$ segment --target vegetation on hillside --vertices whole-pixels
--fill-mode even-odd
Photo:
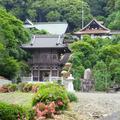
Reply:
[[[113,39],[111,39],[105,38],[107,39],[98,38],[92,39],[88,36],[84,36],[84,38],[82,41],[78,41],[71,44],[72,55],[71,56],[69,61],[72,62],[72,72],[77,81],[78,79],[79,81],[80,77],[83,77],[84,69],[91,68],[93,71],[93,77],[96,82],[96,89],[99,89],[98,86],[101,85],[102,87],[100,89],[104,90],[112,85],[119,84],[120,84],[120,36],[113,37]]]
[[[34,0],[15,0],[4,0],[6,1],[0,0],[0,5],[7,9],[7,11],[11,12],[14,15],[18,18],[24,21],[28,18],[33,21],[38,22],[55,21],[67,21],[69,24],[71,30],[75,29],[77,27],[81,27],[82,5],[82,0]],[[87,3],[85,2],[83,3],[84,9],[85,18],[84,19],[85,23],[89,22],[92,17],[92,15],[90,13],[90,9]]]
[[[36,1],[32,0],[0,0],[0,6],[4,7],[6,10],[10,12],[18,18],[24,21],[28,18],[33,21],[37,22],[54,21],[67,21],[71,30],[78,28],[81,28],[82,10],[82,1],[83,1],[84,20],[85,24],[86,24],[94,17],[100,20],[104,21],[107,26],[112,29],[116,29],[119,30],[120,28],[119,17],[120,19],[120,0],[35,0]]]
[[[0,75],[4,76],[9,79],[13,79],[17,78],[21,71],[22,68],[23,70],[25,65],[26,66],[22,61],[26,58],[25,53],[20,47],[21,45],[29,40],[29,36],[28,32],[24,28],[22,22],[9,13],[8,13],[3,9],[0,8]]]

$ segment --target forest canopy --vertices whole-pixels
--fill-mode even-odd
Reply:
[[[115,29],[120,30],[120,24],[119,20],[120,16],[120,0],[0,0],[0,6],[4,7],[6,10],[10,12],[18,18],[24,21],[28,18],[29,19],[32,21],[37,22],[57,21],[67,21],[69,24],[70,30],[73,30],[77,28],[81,28],[82,14],[82,5],[83,7],[84,21],[85,25],[94,17],[99,20],[103,20],[107,27],[108,27],[111,29]]]
[[[70,29],[72,30],[78,27],[79,28],[81,27],[82,11],[82,5],[84,6],[84,16],[85,14],[84,20],[86,24],[92,19],[92,15],[91,15],[89,6],[86,1],[82,4],[82,0],[4,0],[0,0],[0,5],[4,7],[8,11],[10,12],[18,18],[24,21],[28,18],[29,19],[32,21],[37,22],[57,21],[67,21],[69,24]]]

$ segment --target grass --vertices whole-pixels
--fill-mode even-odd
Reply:
[[[12,104],[19,104],[17,105],[23,106],[27,108],[31,108],[32,106],[32,99],[34,95],[34,93],[28,93],[18,92],[14,92],[12,93],[0,93],[0,101],[3,102],[9,103]],[[58,116],[57,114],[56,119],[63,120],[80,120],[78,119],[77,119],[76,115],[71,111],[67,111],[69,112],[63,112],[65,113]],[[51,119],[45,119],[48,120],[53,120]]]
[[[18,92],[14,92],[12,93],[0,93],[0,101],[3,102],[9,103],[12,104],[16,104],[26,107],[31,107],[32,105],[32,99],[34,94],[32,93],[26,93]]]

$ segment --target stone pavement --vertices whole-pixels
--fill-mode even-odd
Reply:
[[[120,120],[120,112],[115,112],[117,113],[114,113],[111,115],[100,120]]]

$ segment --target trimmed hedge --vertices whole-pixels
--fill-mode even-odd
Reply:
[[[78,100],[77,95],[76,97],[75,93],[71,92],[67,92],[68,97],[71,103],[72,102],[77,102]]]
[[[34,117],[33,111],[31,110],[26,109],[17,105],[9,104],[1,102],[0,103],[0,120],[18,120],[18,119],[22,120],[26,119],[24,120],[33,120],[33,115]]]
[[[41,83],[35,83],[37,84],[29,83],[21,83],[17,84],[8,84],[0,86],[0,93],[14,92],[16,91],[27,92],[33,92],[33,93],[37,92]]]
[[[67,109],[69,100],[67,94],[67,92],[64,87],[54,83],[45,83],[47,84],[42,84],[40,85],[40,89],[38,91],[35,95],[33,99],[33,106],[40,102],[42,102],[46,104],[47,104],[54,101],[55,102],[59,101],[60,99],[63,103],[63,106],[57,109],[60,110],[58,109],[62,110]]]

